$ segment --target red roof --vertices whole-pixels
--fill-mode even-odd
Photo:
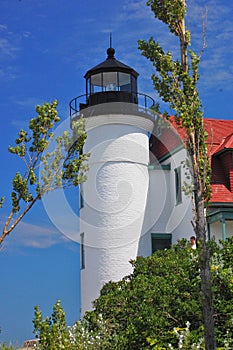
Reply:
[[[211,202],[228,203],[233,203],[233,166],[231,150],[233,150],[233,120],[222,120],[208,118],[204,119],[204,128],[208,133],[207,145],[211,161],[212,173],[212,182],[211,186],[212,190],[212,195]],[[170,120],[172,127],[166,127],[162,129],[162,134],[156,137],[152,136],[151,141],[151,150],[157,159],[161,160],[179,146],[185,141],[186,135],[183,128],[179,127],[175,122],[172,116]]]
[[[227,136],[228,137],[223,138],[222,142],[215,150],[215,154],[228,149],[233,149],[233,133]]]
[[[228,148],[232,148],[233,142],[233,120],[222,120],[206,118],[204,121],[205,130],[208,132],[208,140],[207,142],[209,147],[210,155],[212,155],[216,152],[218,152],[219,145],[223,145],[224,141],[225,140],[231,136],[231,140],[230,143],[226,143],[224,147]],[[229,147],[230,145],[231,143],[231,147]]]
[[[221,154],[222,152],[227,150],[231,151],[233,148],[233,120],[225,120],[209,119],[205,119],[204,124],[205,128],[208,133],[208,140],[207,140],[209,152],[211,158],[212,178],[211,186],[212,192],[211,203],[233,203],[233,173],[232,154],[228,152],[228,154]]]

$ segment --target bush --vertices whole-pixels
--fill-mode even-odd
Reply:
[[[134,272],[117,283],[109,282],[102,288],[100,297],[94,303],[94,310],[86,313],[82,321],[77,321],[73,327],[67,327],[64,313],[59,300],[54,306],[52,316],[42,320],[42,314],[38,307],[35,308],[34,326],[36,335],[39,339],[39,350],[48,350],[67,349],[72,350],[103,350],[107,349],[122,350],[128,350],[153,349],[157,350],[170,349],[204,349],[203,340],[203,326],[201,302],[201,287],[200,274],[198,266],[198,252],[191,249],[187,242],[183,240],[168,250],[158,251],[148,258],[138,257],[136,261],[131,262],[134,267]],[[233,238],[229,238],[221,247],[213,242],[209,242],[209,247],[211,251],[211,274],[213,289],[216,331],[218,345],[218,349],[227,350],[233,348],[233,312],[232,308],[233,298]]]
[[[158,251],[148,258],[139,257],[133,262],[134,272],[117,283],[109,282],[103,288],[100,296],[94,303],[94,310],[86,313],[85,318],[89,323],[91,329],[97,332],[98,326],[96,321],[100,313],[111,331],[120,338],[119,349],[151,349],[148,339],[158,348],[178,347],[178,341],[174,330],[178,326],[182,329],[186,328],[187,321],[190,322],[189,335],[189,344],[198,344],[203,337],[203,326],[201,302],[201,285],[197,251],[191,249],[186,241],[182,241],[168,250]],[[233,313],[232,309],[233,295],[233,238],[229,238],[221,247],[213,242],[209,242],[211,253],[211,267],[215,314],[216,331],[218,346],[225,347],[226,337],[228,342],[232,347],[233,331]]]

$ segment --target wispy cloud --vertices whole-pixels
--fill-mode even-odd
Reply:
[[[11,235],[5,239],[2,248],[3,251],[10,251],[21,250],[21,248],[35,248],[42,249],[50,247],[54,245],[60,244],[68,241],[68,239],[57,230],[51,226],[47,227],[42,225],[38,225],[24,222],[21,222],[14,231],[12,231]]]
[[[15,67],[8,65],[9,66],[4,66],[4,68],[0,68],[0,81],[3,80],[12,80],[16,79],[18,75],[15,69]]]
[[[4,38],[0,38],[0,53],[2,57],[2,58],[6,58],[8,56],[12,58],[13,57],[15,57],[15,54],[18,50],[18,48],[14,47],[10,42],[8,39]]]
[[[18,56],[22,49],[23,40],[27,40],[33,36],[29,31],[25,31],[19,32],[21,31],[14,32],[9,29],[5,24],[0,24],[0,64],[5,68],[0,70],[0,80],[11,80],[15,79],[19,76],[19,72],[17,71],[16,64]]]
[[[3,24],[0,24],[0,65],[5,68],[0,68],[0,79],[1,81],[5,80],[12,80],[16,78],[17,77],[17,73],[16,69],[13,65],[13,63],[17,55],[20,50],[17,44],[16,43],[16,39],[14,35],[10,32],[8,30],[7,26]]]
[[[27,129],[28,127],[30,118],[31,118],[35,115],[36,115],[35,109],[36,105],[42,105],[45,101],[39,98],[35,97],[27,97],[23,99],[19,100],[15,99],[15,97],[13,96],[9,98],[12,100],[12,104],[18,105],[19,106],[23,108],[21,109],[28,110],[29,112],[31,117],[27,117],[29,116],[25,115],[24,119],[20,118],[15,119],[15,117],[12,117],[10,122],[12,126],[16,127],[17,129],[22,128]]]
[[[201,62],[202,76],[202,84],[207,94],[211,94],[215,88],[219,92],[221,89],[228,90],[232,89],[233,73],[233,66],[231,57],[233,53],[233,43],[232,39],[233,31],[233,25],[232,21],[229,21],[229,7],[225,6],[218,0],[209,0],[207,2],[208,14],[206,24],[206,42],[207,46]]]
[[[233,23],[229,18],[230,7],[222,4],[220,0],[191,0],[187,1],[188,7],[187,24],[191,31],[192,35],[192,49],[200,54],[203,44],[203,23],[206,39],[207,47],[202,58],[201,65],[203,88],[207,91],[222,85],[226,88],[231,89],[233,77],[233,69],[230,63],[233,52],[233,43],[232,39],[233,33]],[[132,20],[137,21],[138,26],[128,33],[124,33],[124,36],[130,35],[135,37],[137,35],[142,38],[146,35],[148,40],[151,35],[160,43],[165,50],[171,50],[175,55],[179,55],[179,44],[175,37],[168,34],[168,29],[163,26],[158,20],[155,20],[152,11],[145,4],[145,0],[129,1],[125,2],[124,10],[118,21]],[[131,52],[131,59],[140,64],[140,72],[143,72],[143,65],[142,61],[136,58],[137,53]],[[144,70],[147,70],[148,76],[148,66],[145,65]]]
[[[11,58],[15,58],[15,57],[19,50],[19,48],[16,42],[18,34],[14,34],[10,31],[9,31],[7,26],[5,24],[1,24],[0,22],[0,54],[1,60],[5,60]]]
[[[37,104],[38,105],[45,103],[43,102],[45,101],[43,101],[37,97],[27,97],[27,98],[19,100],[17,100],[14,102],[20,106],[27,107],[33,108],[31,109],[33,110]]]
[[[129,0],[131,1],[126,1],[124,7],[123,5],[123,10],[120,19],[124,21],[128,19],[129,21],[130,19],[137,20],[148,20],[153,19],[154,15],[153,14],[150,10],[148,6],[146,6],[146,1],[144,0],[135,0],[137,1]]]

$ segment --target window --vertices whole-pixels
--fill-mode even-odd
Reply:
[[[117,72],[104,72],[103,75],[103,90],[106,91],[118,91],[118,79]]]
[[[157,125],[157,129],[156,132],[157,130],[156,136],[158,137],[162,135],[162,129],[160,125]]]
[[[83,183],[80,183],[79,188],[79,209],[83,208],[84,206],[83,190]]]
[[[180,166],[174,170],[175,172],[175,188],[176,200],[176,204],[178,204],[182,202],[182,196],[181,179],[181,168]]]
[[[119,72],[119,81],[120,91],[131,92],[131,85],[130,74],[124,73],[123,72]]]
[[[152,253],[153,253],[158,250],[168,249],[171,247],[172,239],[172,234],[163,233],[153,233],[151,234],[152,246]]]
[[[100,73],[98,74],[96,74],[91,77],[90,84],[91,82],[90,90],[91,94],[97,93],[98,92],[102,92],[103,90],[102,74]]]
[[[84,269],[85,267],[85,255],[84,240],[84,233],[81,233],[80,236],[80,265],[81,269]]]
[[[137,92],[137,81],[136,77],[135,77],[130,74],[121,72],[115,72],[117,71],[113,72],[103,72],[96,74],[92,75],[87,81],[88,94],[94,94],[99,92],[114,91],[122,91],[126,92],[135,93]]]

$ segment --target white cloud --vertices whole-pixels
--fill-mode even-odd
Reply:
[[[10,66],[4,66],[4,68],[0,68],[0,80],[12,80],[16,79],[18,75],[17,74],[14,67]]]
[[[20,51],[19,47],[17,43],[16,36],[9,32],[7,26],[3,24],[0,24],[0,35],[1,33],[0,42],[0,66],[1,64],[0,73],[0,81],[5,81],[14,80],[17,76],[16,68],[12,65],[12,64],[17,56],[18,52]]]
[[[22,33],[22,37],[27,38],[33,37],[32,36],[32,34],[28,31],[26,31]]]
[[[146,6],[146,1],[144,0],[133,1],[131,0],[130,1],[126,1],[124,7],[123,5],[123,10],[120,19],[125,21],[126,20],[131,20],[129,19],[138,20],[148,20],[153,18],[154,16],[152,12],[148,6]]]
[[[19,50],[19,48],[17,42],[17,38],[18,34],[15,34],[9,31],[7,26],[4,24],[0,24],[0,31],[1,35],[0,40],[0,53],[1,61],[3,60],[15,58],[17,53]]]
[[[51,227],[21,222],[4,241],[2,247],[3,251],[11,251],[20,250],[25,247],[28,248],[36,248],[41,249],[50,247],[54,245],[63,243],[69,240],[51,225]]]
[[[22,44],[24,40],[30,39],[33,35],[28,31],[20,32],[14,32],[9,30],[5,24],[0,24],[0,65],[5,68],[0,68],[0,80],[9,81],[18,78],[19,74],[17,70],[17,59],[19,54],[22,49]]]
[[[5,31],[7,28],[8,27],[4,24],[0,24],[0,31]]]
[[[32,111],[35,110],[35,106],[38,105],[42,104],[45,102],[41,100],[37,97],[28,97],[26,98],[21,100],[17,100],[14,102],[20,106],[33,108],[32,109]]]
[[[12,58],[15,57],[15,54],[18,50],[18,48],[17,48],[11,44],[11,42],[6,38],[0,38],[0,52],[2,59],[7,57],[8,56]]]
[[[188,28],[190,28],[192,36],[192,49],[198,53],[201,51],[203,43],[203,23],[202,16],[204,16],[205,25],[205,31],[207,47],[202,58],[201,64],[202,78],[201,82],[206,89],[214,89],[220,84],[224,84],[226,88],[230,89],[232,85],[232,73],[231,57],[233,53],[233,43],[232,39],[233,31],[233,23],[231,20],[230,10],[229,6],[223,5],[221,0],[188,0],[187,3],[188,8],[187,23]],[[164,26],[162,26],[161,22],[153,18],[153,15],[148,6],[145,5],[145,1],[127,1],[124,7],[124,11],[120,18],[123,20],[131,19],[137,21],[137,28],[133,28],[129,33],[125,33],[126,36],[130,35],[135,37],[136,32],[140,33],[137,38],[141,38],[146,35],[147,40],[151,35],[161,44],[165,51],[170,49],[175,55],[179,54],[179,44],[175,38],[167,33],[170,31]],[[131,60],[131,62],[138,62],[140,66],[140,72],[147,70],[148,77],[148,68],[143,69],[143,63],[139,59]],[[207,18],[205,16],[207,10]],[[137,54],[135,51],[135,58]]]

